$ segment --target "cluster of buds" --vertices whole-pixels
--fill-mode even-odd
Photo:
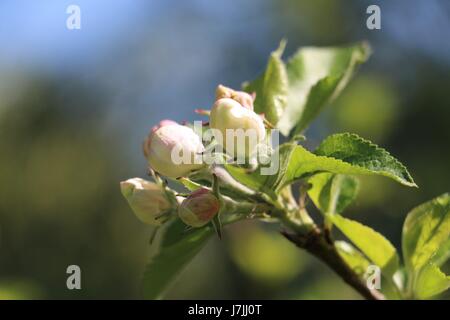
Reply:
[[[174,209],[172,204],[165,190],[158,184],[139,178],[132,178],[120,183],[122,193],[139,220],[148,225],[159,226],[167,219],[168,213]],[[219,211],[220,207],[220,203],[217,197],[210,191],[204,188],[200,188],[185,198],[179,197],[180,203],[178,207],[178,213],[181,220],[190,227],[200,227],[212,220]]]
[[[199,189],[193,192],[185,198],[178,197],[179,201],[170,201],[170,189],[160,183],[154,183],[137,178],[121,182],[121,189],[130,206],[140,220],[148,224],[158,226],[163,223],[171,212],[177,212],[180,219],[186,224],[193,227],[201,227],[208,223],[218,214],[220,207],[220,202],[217,195],[204,188]],[[238,91],[219,85],[216,91],[216,98],[210,113],[209,125],[215,139],[223,148],[227,154],[235,158],[240,157],[247,159],[251,156],[258,144],[266,138],[266,130],[262,118],[253,111],[254,96],[242,91]],[[174,179],[189,176],[192,172],[200,170],[206,166],[202,159],[202,155],[205,150],[201,137],[189,127],[182,125],[170,120],[163,120],[158,125],[153,127],[143,145],[143,151],[151,169],[159,175]],[[234,133],[238,131],[244,134],[244,140]],[[172,193],[172,199],[176,198]]]

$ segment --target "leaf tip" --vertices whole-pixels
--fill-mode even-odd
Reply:
[[[281,57],[284,52],[285,48],[287,44],[287,40],[286,38],[282,38],[280,41],[278,48],[271,54],[278,56],[276,57],[281,58]]]

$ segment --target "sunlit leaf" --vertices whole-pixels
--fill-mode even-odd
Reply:
[[[326,172],[335,174],[354,175],[379,175],[388,177],[406,186],[416,186],[407,169],[396,159],[385,150],[366,140],[354,134],[343,133],[330,136],[321,143],[314,154],[303,147],[294,143],[284,143],[275,152],[274,157],[278,156],[278,167],[275,174],[263,175],[260,168],[251,172],[246,169],[231,165],[226,165],[227,170],[236,180],[254,190],[271,194],[287,185],[300,179],[310,177],[316,174]],[[356,183],[345,177],[341,182],[337,181],[334,188],[339,188],[339,182],[348,185],[342,192],[340,201],[336,204],[338,212],[342,211],[351,201],[356,194]],[[319,196],[316,189],[316,196]]]
[[[450,194],[446,193],[413,209],[408,215],[403,226],[402,245],[405,262],[408,271],[410,284],[415,295],[420,298],[428,298],[441,292],[449,288],[450,284],[450,278],[443,273],[439,268],[448,258],[450,254]]]
[[[436,253],[432,256],[431,260],[431,264],[432,263],[439,267],[443,265],[450,257],[450,237],[443,243],[442,243]]]
[[[356,175],[381,175],[391,178],[400,183],[407,186],[416,186],[407,169],[396,159],[385,150],[368,141],[354,134],[344,133],[330,136],[322,142],[314,153],[310,152],[301,146],[297,146],[291,149],[289,154],[285,157],[289,159],[287,168],[279,168],[283,172],[282,179],[277,185],[286,185],[298,179],[307,177],[320,172],[327,172],[339,174]]]
[[[293,134],[303,131],[309,124],[319,113],[323,107],[335,98],[345,86],[352,75],[356,70],[357,66],[367,60],[370,54],[370,49],[367,43],[358,43],[358,44],[346,47],[310,47],[300,48],[290,59],[287,64],[287,70],[289,82],[289,89],[287,105],[282,117],[278,124],[278,127],[284,135]]]
[[[395,248],[384,236],[367,226],[355,221],[343,217],[337,214],[328,216],[333,223],[347,238],[351,240],[356,247],[358,247],[371,262],[378,266],[387,277],[391,278],[397,270],[399,265],[399,258]]]
[[[413,209],[408,215],[403,226],[402,243],[404,257],[407,268],[412,271],[417,271],[430,261],[430,260],[448,240],[450,236],[450,194],[444,194]]]
[[[450,277],[446,275],[434,264],[430,263],[422,269],[415,284],[414,292],[417,297],[421,299],[426,299],[436,295],[446,290],[450,287]]]
[[[315,151],[316,155],[330,157],[344,161],[373,173],[375,173],[389,177],[406,186],[417,186],[405,166],[384,149],[377,146],[369,141],[362,138],[355,134],[345,133],[331,135],[326,138]]]
[[[339,254],[343,259],[358,275],[363,276],[366,272],[367,269],[371,262],[359,251],[347,242],[343,241],[335,241],[335,246],[337,249]]]
[[[250,93],[256,93],[256,98],[254,102],[254,111],[257,113],[263,113],[268,121],[274,125],[276,125],[283,113],[287,102],[288,84],[288,79],[285,65],[281,58],[286,42],[282,41],[278,49],[271,53],[267,66],[263,74],[259,76],[256,80],[243,84],[243,89]]]

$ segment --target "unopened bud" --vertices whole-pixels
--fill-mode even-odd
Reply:
[[[171,205],[162,189],[156,184],[140,178],[132,178],[120,183],[122,193],[137,217],[143,222],[147,224],[156,226],[161,225],[164,219],[161,219],[161,215],[171,209]]]
[[[262,118],[250,109],[244,108],[237,101],[230,98],[223,98],[216,101],[212,108],[210,115],[210,128],[218,131],[214,133],[217,140],[222,143],[227,153],[234,157],[248,158],[252,155],[259,143],[265,139],[266,132]]]
[[[159,129],[160,128],[167,125],[177,124],[176,122],[168,119],[164,119],[166,120],[161,120],[158,125],[153,126],[148,137],[147,138],[144,142],[143,147],[143,151],[146,158],[148,158],[148,155],[150,151],[151,140],[153,133]]]
[[[203,188],[195,191],[188,196],[181,204],[178,209],[179,216],[182,221],[186,224],[193,227],[199,227],[203,226],[213,219],[218,212],[220,208],[220,203],[216,196],[212,194],[209,190]]]
[[[172,178],[176,178],[186,176],[193,171],[203,167],[202,160],[202,154],[204,147],[200,138],[191,128],[180,125],[170,120],[163,120],[158,126],[153,128],[144,144],[144,153],[152,169],[162,175]]]

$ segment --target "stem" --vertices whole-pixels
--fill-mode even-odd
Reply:
[[[260,206],[252,208],[241,202],[238,206],[244,211],[251,209],[263,212],[267,210],[275,217],[279,218],[290,231],[282,231],[282,234],[290,241],[300,248],[304,249],[327,265],[348,284],[368,300],[385,300],[384,296],[378,291],[367,287],[357,273],[343,260],[332,241],[329,227],[323,230],[319,229],[304,208],[304,202],[299,208],[295,203],[292,203],[292,195],[290,190],[285,190],[281,194],[281,199],[274,200],[261,197],[265,194],[257,194],[252,190],[234,180],[228,172],[223,168],[219,166],[212,166],[211,171],[224,186],[244,194],[260,202]]]
[[[254,203],[242,201],[240,202],[232,200],[232,203],[230,200],[230,205],[232,206],[234,211],[241,214],[257,214],[266,213],[270,210],[269,206],[263,203]]]
[[[369,289],[356,273],[348,266],[339,254],[334,245],[326,236],[323,231],[314,226],[312,230],[306,234],[290,233],[286,231],[282,231],[282,233],[286,238],[297,246],[309,252],[323,262],[339,275],[346,283],[352,287],[364,297],[369,300],[384,300],[384,296],[376,290]]]

